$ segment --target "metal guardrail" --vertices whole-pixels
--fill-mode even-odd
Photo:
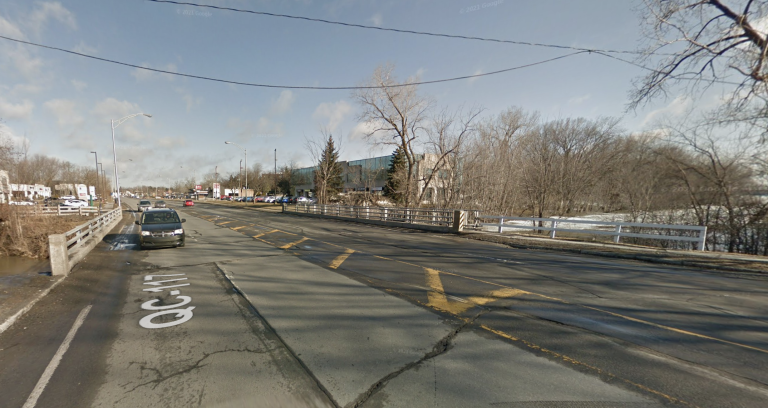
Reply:
[[[477,219],[498,219],[499,223],[481,223],[482,226],[498,227],[498,232],[502,233],[504,229],[524,229],[550,232],[550,238],[556,238],[556,231],[565,232],[613,236],[614,243],[619,243],[622,237],[694,242],[697,242],[697,249],[703,251],[705,247],[707,226],[700,226],[657,224],[580,220],[528,217],[478,215]],[[698,236],[666,235],[655,233],[646,233],[626,232],[624,228],[659,230],[687,232],[697,232]],[[605,226],[613,227],[613,231],[589,229],[563,228],[561,224],[575,224]],[[504,224],[505,221],[530,221],[533,225],[526,225]],[[541,223],[548,223],[549,227],[535,225]]]
[[[289,212],[313,214],[358,219],[364,219],[400,223],[430,225],[452,227],[454,223],[454,210],[426,209],[389,207],[368,207],[350,206],[307,204],[294,204],[292,205],[284,205],[284,211]]]
[[[82,242],[104,228],[112,223],[116,219],[120,217],[121,213],[121,209],[115,209],[76,227],[64,233],[66,241],[67,253],[71,254],[78,249]]]
[[[16,210],[26,213],[25,215],[57,215],[61,216],[68,215],[80,215],[99,214],[99,208],[94,206],[88,207],[75,207],[59,206],[53,207],[31,206],[18,206]]]

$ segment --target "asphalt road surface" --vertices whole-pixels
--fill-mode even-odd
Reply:
[[[768,279],[759,276],[660,266],[629,261],[512,248],[450,235],[371,226],[205,204],[183,209],[172,203],[186,220],[186,247],[139,251],[135,213],[126,211],[124,221],[64,281],[0,337],[0,407],[196,407],[542,407],[546,408],[617,407],[767,407],[768,399]],[[125,202],[135,210],[136,199]]]

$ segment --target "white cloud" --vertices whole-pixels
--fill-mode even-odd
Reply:
[[[647,126],[653,126],[658,120],[662,120],[668,118],[680,117],[681,116],[688,112],[692,102],[691,98],[687,96],[678,96],[665,107],[652,111],[646,115],[640,125],[641,129]]]
[[[72,30],[77,30],[77,23],[74,14],[68,10],[58,2],[44,2],[37,4],[37,8],[29,14],[23,24],[28,27],[38,35],[40,34],[47,24],[49,20],[53,19],[58,21]]]
[[[249,120],[242,120],[238,118],[232,118],[228,120],[227,127],[235,131],[239,140],[242,141],[246,141],[252,137],[266,137],[275,136],[280,137],[284,135],[283,123],[275,122],[266,117],[262,117],[256,122]]]
[[[72,79],[70,82],[75,89],[79,92],[83,91],[88,85],[86,82]]]
[[[258,120],[256,131],[256,136],[281,136],[284,134],[283,123],[273,122],[269,118],[263,117]]]
[[[193,109],[201,105],[203,101],[203,97],[196,97],[189,92],[183,88],[177,88],[176,90],[182,97],[182,99],[186,105],[186,111],[189,112]]]
[[[18,26],[12,23],[1,16],[0,17],[0,35],[1,35],[17,39],[26,39],[26,37],[18,27]]]
[[[61,99],[53,99],[44,103],[44,106],[56,117],[59,128],[64,128],[77,127],[83,124],[84,120],[77,112],[75,102],[71,100]]]
[[[119,134],[118,138],[124,141],[137,143],[142,142],[149,139],[147,135],[137,129],[131,124],[129,125],[125,125],[120,127]]]
[[[152,144],[160,147],[171,148],[176,148],[186,146],[186,138],[182,137],[163,137],[155,140]]]
[[[349,114],[352,112],[352,105],[343,100],[333,103],[328,102],[322,103],[317,107],[312,116],[317,121],[327,121],[325,125],[331,132],[335,131],[345,118]]]
[[[40,68],[42,67],[43,63],[42,59],[33,56],[29,50],[20,46],[5,48],[4,53],[10,60],[13,65],[20,74],[29,79],[35,79],[39,77],[40,73]]]
[[[568,100],[568,104],[580,104],[590,99],[591,98],[591,94],[586,94],[581,96],[575,97],[573,97]]]
[[[381,13],[376,13],[371,17],[367,20],[369,21],[375,26],[379,27],[383,25],[383,17]]]
[[[72,49],[74,50],[72,51],[77,52],[83,54],[87,54],[92,55],[97,53],[97,49],[88,45],[83,41],[82,41]]]
[[[92,110],[92,113],[102,121],[108,122],[112,119],[118,119],[131,114],[142,112],[138,105],[127,101],[120,101],[112,97],[104,99],[103,101],[97,103]]]
[[[4,98],[0,97],[0,117],[4,119],[25,119],[29,117],[33,111],[34,105],[31,101],[25,100],[19,104],[14,104],[5,100]]]
[[[471,85],[472,84],[478,80],[480,78],[478,77],[472,77],[474,78],[469,78],[468,81]],[[475,75],[479,75],[483,73],[484,72],[480,69],[478,69],[472,74]]]
[[[8,138],[14,146],[20,146],[27,145],[30,143],[28,139],[22,136],[16,135],[12,128],[4,123],[0,123],[0,138]]]
[[[68,148],[73,149],[88,151],[92,150],[96,144],[94,135],[88,134],[78,134],[75,136],[73,132],[67,135],[68,137],[63,138],[63,145]]]
[[[269,112],[269,116],[276,116],[281,115],[289,111],[293,102],[294,102],[295,98],[291,90],[283,90],[280,94],[277,100],[273,102],[270,108]]]
[[[189,94],[187,94],[183,96],[183,100],[184,100],[186,104],[186,108],[187,112],[191,111],[192,108],[199,106],[202,104],[203,98],[201,97],[194,97]]]
[[[351,131],[348,136],[348,140],[357,140],[364,139],[370,133],[379,127],[373,122],[359,122]]]
[[[139,82],[151,80],[161,78],[171,81],[175,79],[174,75],[156,72],[144,69],[135,68],[130,74]],[[157,69],[169,72],[178,72],[177,65],[170,63],[164,66],[156,67],[152,67],[147,63],[140,64],[142,67],[151,68]]]

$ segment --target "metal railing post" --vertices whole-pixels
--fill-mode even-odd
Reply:
[[[705,225],[702,230],[699,231],[699,233],[698,250],[703,251],[705,250],[706,238],[707,232],[707,228]]]
[[[622,228],[621,224],[620,224],[616,226],[614,239],[614,243],[617,243],[617,245],[620,241],[620,237],[622,229]]]
[[[504,220],[503,216],[502,218],[501,216],[499,220],[498,233],[500,233],[501,235],[502,231]]]
[[[556,235],[557,221],[553,220],[551,225],[552,229],[550,233],[550,238],[553,239],[557,236]]]

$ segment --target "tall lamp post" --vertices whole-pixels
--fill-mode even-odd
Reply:
[[[105,194],[107,190],[107,186],[105,170],[103,168],[103,163],[98,163],[101,169],[101,180],[102,184],[101,188],[102,192],[102,199],[104,194]]]
[[[95,159],[96,169],[95,167],[96,173],[96,186],[94,186],[94,193],[96,193],[96,190],[99,186],[99,170],[98,163],[97,152],[95,151],[90,152],[93,153],[95,155]],[[99,203],[99,207],[101,211],[101,203]]]
[[[225,144],[231,144],[243,149],[245,157],[245,181],[246,195],[246,199],[248,196],[248,191],[247,166],[247,150],[241,146],[235,143],[229,141],[225,141]]]
[[[143,115],[150,118],[153,116],[146,113],[136,113],[122,118],[117,120],[111,120],[112,133],[113,149],[114,169],[116,189],[116,193],[118,202],[118,208],[121,208],[120,188],[119,183],[116,154],[115,141],[115,128],[127,120],[140,115]]]

